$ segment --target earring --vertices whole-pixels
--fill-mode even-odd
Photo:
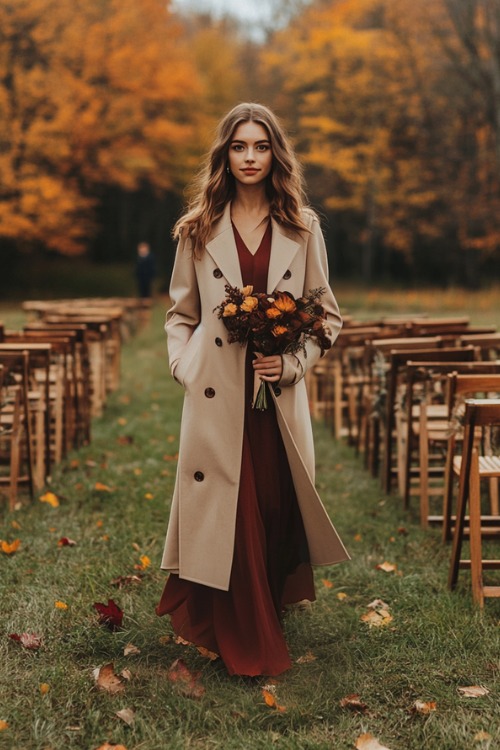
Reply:
[[[226,170],[229,175],[230,173],[230,169],[229,165],[227,165]]]

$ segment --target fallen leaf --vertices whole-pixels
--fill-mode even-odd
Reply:
[[[85,461],[85,465],[89,468],[94,468],[97,466],[97,462],[91,459],[89,459]]]
[[[337,599],[341,600],[341,601],[346,599],[347,597],[348,599],[348,594],[344,592],[338,592],[336,595]]]
[[[134,468],[133,473],[137,476],[141,476],[142,474],[143,473],[141,468]]]
[[[326,579],[322,579],[322,584],[323,582],[324,587],[329,589],[333,588],[333,584],[330,580]]]
[[[339,701],[341,708],[347,708],[353,711],[363,713],[367,711],[367,706],[361,699],[359,694],[349,694],[343,698]]]
[[[94,490],[98,491],[107,492],[113,492],[113,489],[107,485],[100,482],[96,482],[94,486]]]
[[[208,649],[202,646],[196,646],[197,649],[201,656],[208,659],[209,661],[213,661],[219,658],[219,654]]]
[[[17,530],[19,530],[22,528],[20,524],[16,520],[12,520],[11,523],[11,527]]]
[[[51,492],[48,492],[38,498],[40,502],[44,502],[55,508],[59,506],[59,502],[58,498],[55,494]]]
[[[9,725],[5,720],[0,720],[0,731],[4,731],[4,730],[8,729]]]
[[[487,732],[483,730],[481,730],[473,738],[475,742],[488,742],[492,740],[492,736]]]
[[[186,640],[179,635],[175,637],[175,644],[180,645],[187,646],[192,645],[190,641]]]
[[[42,695],[46,695],[49,691],[50,689],[50,685],[47,683],[41,683],[39,687],[40,691],[40,692]]]
[[[480,697],[487,695],[490,691],[486,688],[482,686],[465,686],[463,687],[458,687],[458,691],[462,696],[467,697],[475,698]]]
[[[103,521],[102,519],[98,519],[96,522],[96,527],[100,528],[102,527],[104,522]]]
[[[164,635],[159,638],[159,643],[162,645],[164,645],[172,641],[172,637],[169,635]]]
[[[174,435],[169,435],[167,438],[167,442],[170,443],[171,443],[175,442],[176,438]]]
[[[135,438],[131,435],[122,435],[117,438],[117,443],[121,445],[129,445],[133,443]]]
[[[381,564],[376,565],[376,570],[381,570],[385,572],[392,572],[396,571],[397,567],[397,565],[385,561]]]
[[[362,541],[362,535],[359,533],[358,533],[353,537],[354,541],[358,542]]]
[[[135,720],[135,711],[130,708],[126,708],[116,712],[116,716],[122,720],[131,727]]]
[[[140,654],[141,650],[133,644],[131,643],[130,643],[125,646],[124,651],[124,656],[135,655]]]
[[[97,668],[93,672],[93,673],[97,688],[112,694],[116,694],[124,691],[125,685],[123,677],[115,673],[113,662]]]
[[[140,570],[144,570],[148,568],[151,564],[151,561],[149,557],[143,554],[140,558],[140,564],[138,564],[134,565],[134,568]]]
[[[383,745],[370,733],[364,733],[357,738],[355,746],[356,750],[391,750],[384,745]]]
[[[64,610],[68,609],[68,605],[67,604],[59,600],[55,602],[54,606],[58,609]]]
[[[182,659],[176,659],[169,668],[168,673],[168,678],[176,687],[180,693],[186,697],[198,699],[205,693],[205,688],[198,682],[199,673],[191,673]]]
[[[21,543],[21,539],[16,539],[11,543],[2,540],[0,543],[0,548],[3,553],[7,555],[10,555],[16,552],[19,548]]]
[[[149,493],[145,493],[144,497],[146,500],[150,500],[154,499],[154,495],[153,494],[148,492]]]
[[[285,712],[286,708],[284,706],[277,704],[276,694],[265,688],[264,687],[262,690],[262,694],[264,698],[266,705],[277,710],[279,712]]]
[[[393,619],[392,615],[386,610],[381,609],[380,611],[371,610],[367,613],[361,616],[362,621],[367,623],[371,627],[381,627],[386,625],[390,623]]]
[[[406,528],[407,527],[401,526],[397,529],[398,534],[405,536],[408,535],[408,532]]]
[[[117,587],[121,588],[127,585],[141,583],[143,579],[137,575],[128,575],[126,576],[119,576],[111,581],[111,585],[119,586]]]
[[[132,678],[132,673],[129,671],[131,670],[124,668],[120,673],[121,676],[128,681]]]
[[[79,459],[72,459],[69,465],[72,470],[75,470],[79,468],[80,464],[80,463]]]
[[[425,702],[417,700],[414,703],[412,707],[412,712],[417,713],[423,715],[428,715],[436,710],[437,706],[436,702],[434,701]]]
[[[125,426],[127,423],[127,419],[122,417],[118,419],[117,422],[120,426]]]
[[[68,546],[76,546],[77,542],[67,537],[61,537],[57,543],[59,547]]]
[[[98,748],[95,749],[98,750],[127,750],[127,749],[124,745],[120,744],[116,744],[111,742],[106,742]]]
[[[99,618],[99,624],[104,625],[112,631],[115,631],[121,628],[123,617],[123,612],[112,599],[108,599],[108,604],[106,605],[102,603],[94,603],[93,607],[98,612]]]
[[[134,542],[133,541],[132,546],[136,551],[140,551],[141,549],[140,545],[138,543]]]
[[[9,637],[14,640],[21,643],[21,645],[28,649],[37,650],[41,645],[42,641],[42,637],[34,633],[24,633],[20,634],[10,634]]]
[[[308,651],[305,655],[301,656],[296,659],[296,663],[301,664],[309,663],[316,660],[318,658],[310,651]]]
[[[175,455],[164,454],[163,456],[163,460],[166,461],[176,461],[178,458],[178,453],[173,454]]]
[[[384,602],[383,600],[379,599],[375,599],[367,605],[366,606],[371,609],[376,609],[374,610],[380,609],[389,610],[389,605]]]

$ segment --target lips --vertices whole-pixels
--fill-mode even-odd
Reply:
[[[255,174],[260,170],[252,168],[246,168],[248,169],[241,170],[246,174],[251,175]]]

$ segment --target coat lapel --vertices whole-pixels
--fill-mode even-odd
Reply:
[[[282,227],[272,218],[272,242],[268,274],[267,291],[270,295],[276,289],[284,274],[291,264],[299,248],[299,243],[291,239],[283,233]]]
[[[215,226],[212,239],[207,243],[206,248],[208,252],[231,286],[241,288],[243,285],[237,249],[232,229],[230,209],[231,205],[229,201],[225,208],[223,216]]]

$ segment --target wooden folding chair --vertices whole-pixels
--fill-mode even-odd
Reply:
[[[482,526],[480,482],[483,478],[493,479],[498,482],[500,475],[500,455],[479,455],[476,432],[478,428],[483,434],[494,427],[500,427],[500,399],[466,399],[465,404],[463,454],[454,458],[454,471],[459,473],[459,488],[448,583],[451,589],[455,588],[458,578],[459,568],[471,569],[472,594],[475,602],[482,608],[486,597],[500,597],[500,585],[486,586],[483,579],[483,570],[500,570],[500,559],[482,559],[482,536],[492,537],[500,535],[500,516],[496,514],[496,525]],[[467,503],[469,507],[469,525],[470,559],[461,558],[463,541],[466,531],[465,525]]]
[[[460,345],[467,346],[475,346],[479,351],[478,359],[486,361],[500,358],[500,333],[490,333],[486,334],[468,334],[460,336]]]

